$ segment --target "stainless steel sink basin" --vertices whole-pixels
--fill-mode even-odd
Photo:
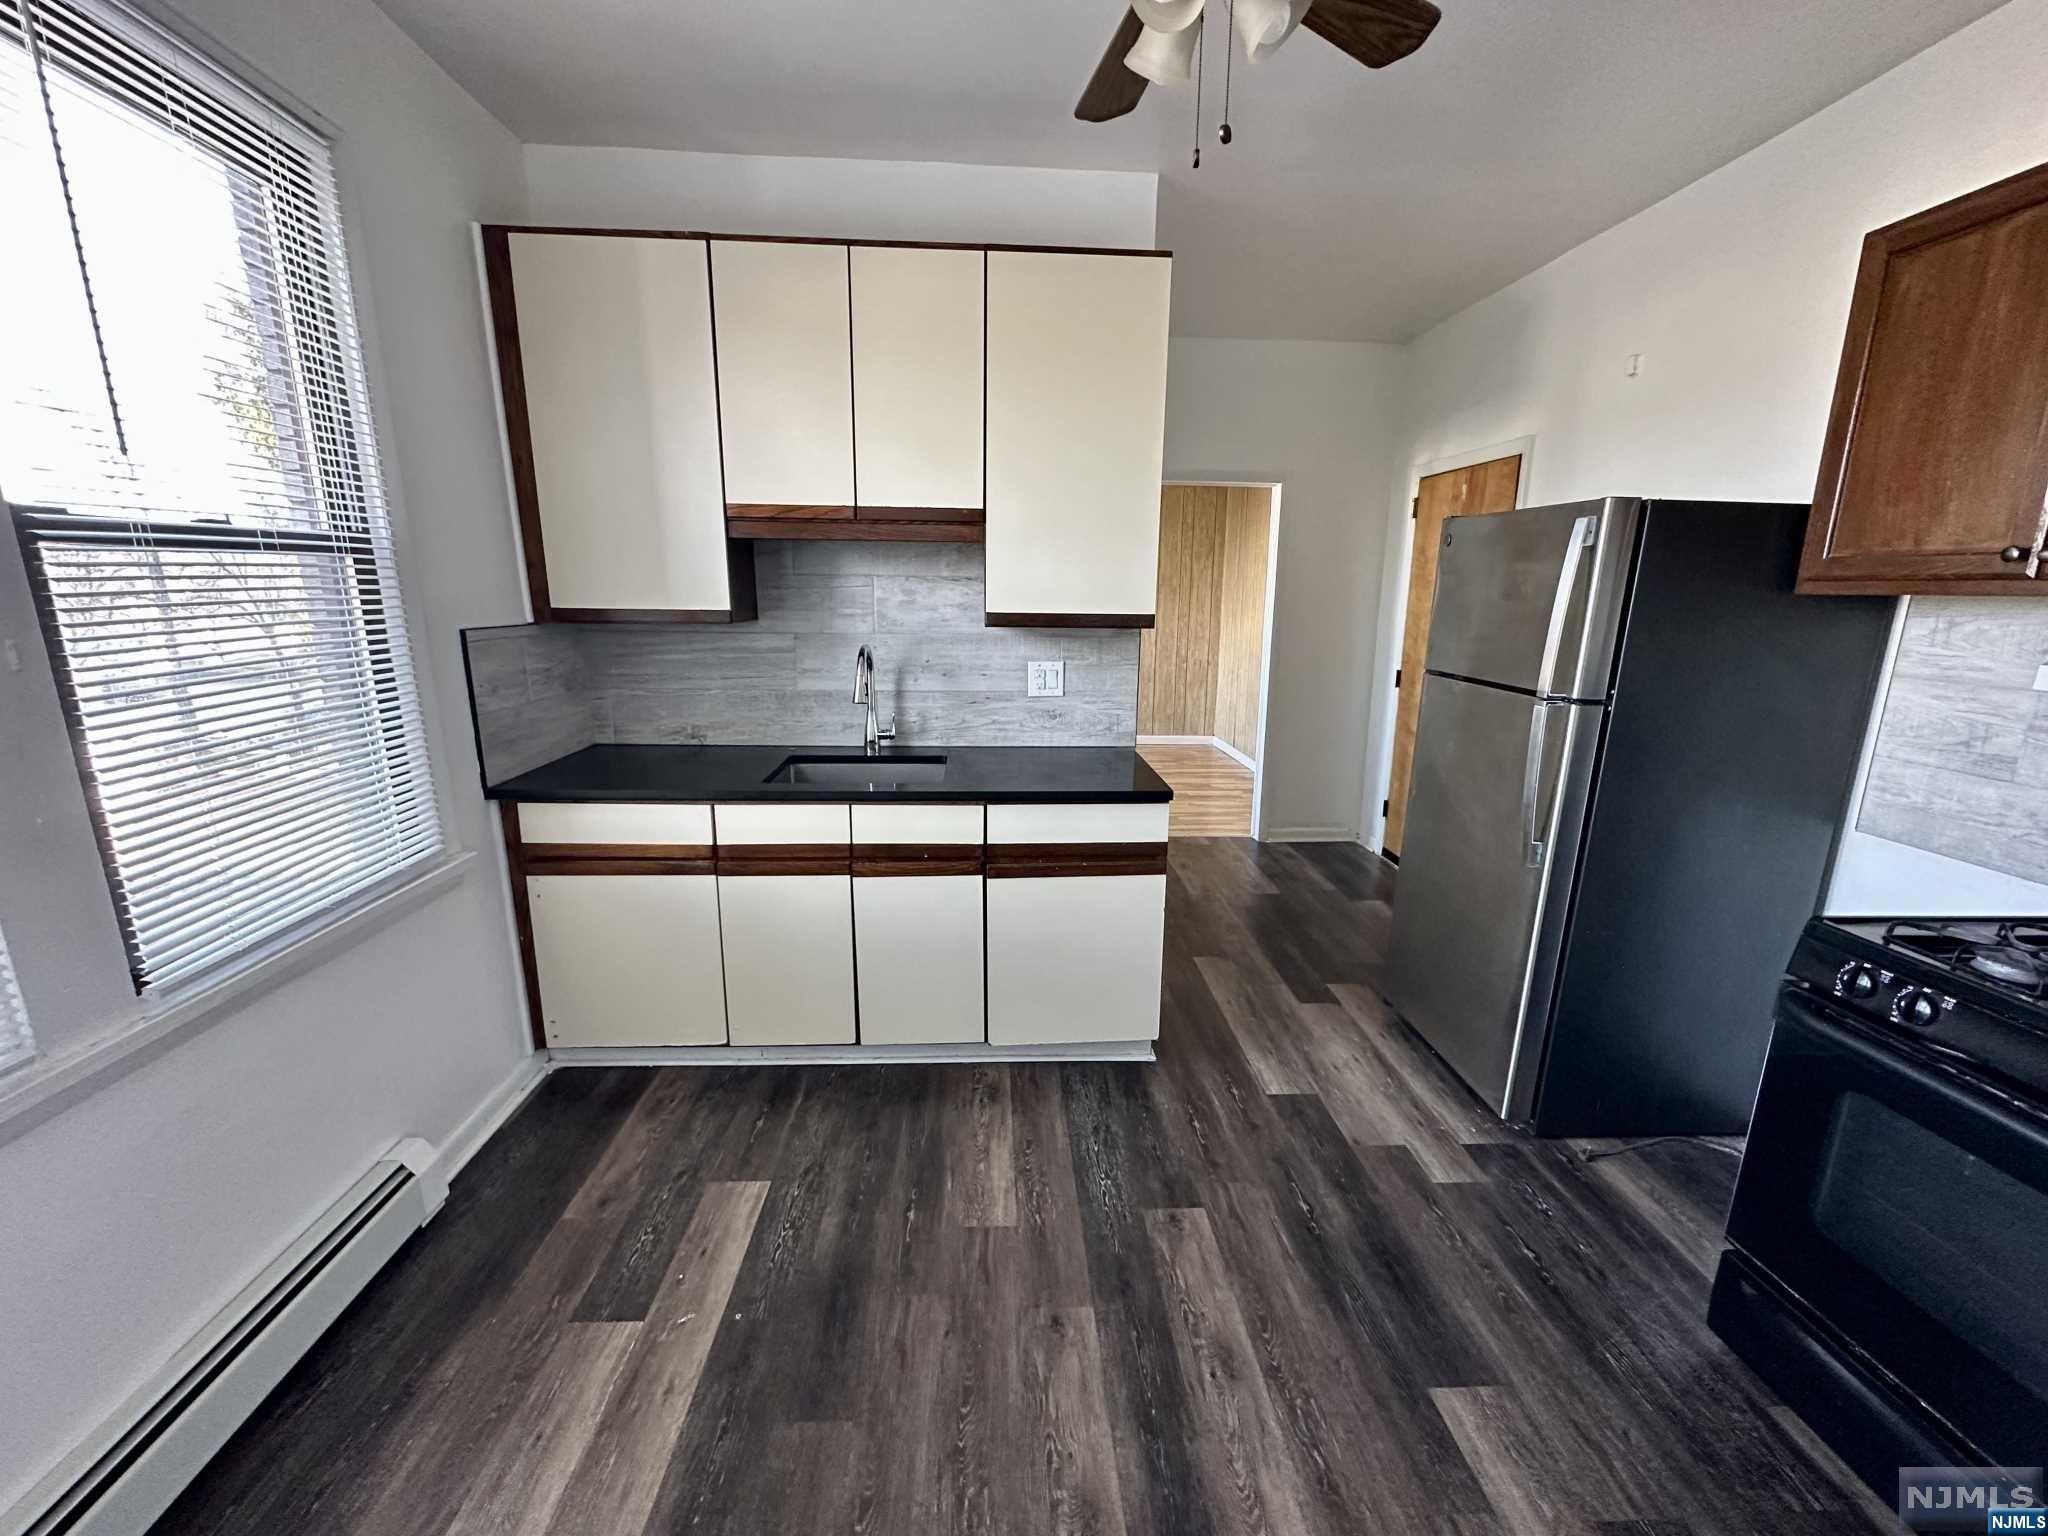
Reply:
[[[870,757],[852,755],[844,756],[793,756],[785,759],[763,782],[772,784],[853,790],[898,788],[935,785],[943,782],[947,759],[944,755]]]

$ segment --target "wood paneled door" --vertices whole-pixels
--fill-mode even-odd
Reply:
[[[1883,228],[1865,238],[1799,580],[1802,593],[1886,594],[1925,592],[2011,594],[2048,591],[2048,164]]]
[[[1382,849],[1395,859],[1399,856],[1409,793],[1423,676],[1436,583],[1441,527],[1446,517],[1493,514],[1515,508],[1522,468],[1519,454],[1422,477],[1414,503],[1411,563],[1401,655],[1397,679],[1397,718]]]

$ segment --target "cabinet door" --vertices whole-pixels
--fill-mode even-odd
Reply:
[[[717,888],[711,875],[532,875],[526,880],[545,1035],[550,1047],[724,1045],[727,1037]]]
[[[1166,880],[1164,875],[1084,875],[1072,877],[991,878],[987,883],[988,1037],[990,1044],[1007,1045],[1155,1039],[1159,1032]]]
[[[719,392],[727,501],[736,506],[846,508],[855,503],[848,249],[844,245],[712,241]]]
[[[983,501],[984,255],[981,251],[854,247],[851,252],[856,494],[861,508],[978,509]]]
[[[2048,165],[1871,233],[1864,245],[1799,581],[1801,591],[1853,593],[1966,592],[2020,594],[2048,589],[2048,302]]]
[[[485,245],[494,291],[506,411],[535,618],[595,618],[629,610],[641,616],[730,617],[733,607],[724,519],[706,243],[696,240],[488,231]],[[503,262],[489,260],[502,240]]]
[[[978,805],[857,805],[852,808],[855,931],[862,1044],[976,1043],[985,1039],[982,846],[984,809]]]
[[[848,875],[763,874],[718,877],[731,1043],[737,1045],[853,1044],[856,1038],[852,902]]]
[[[989,623],[1074,622],[1084,617],[1100,624],[1149,625],[1155,604],[1171,262],[1164,257],[992,251],[987,256],[987,438],[986,603]]]

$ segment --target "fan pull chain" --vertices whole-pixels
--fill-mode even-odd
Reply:
[[[1220,144],[1227,146],[1231,144],[1233,135],[1230,120],[1231,63],[1236,33],[1234,22],[1235,0],[1230,0],[1226,31],[1226,55],[1222,118],[1218,134]]]
[[[1198,29],[1194,69],[1195,83],[1195,126],[1192,168],[1198,170],[1201,164],[1201,93],[1206,34],[1206,17],[1201,17],[1194,23]]]

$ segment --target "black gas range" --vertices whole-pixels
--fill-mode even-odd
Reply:
[[[1717,1331],[1889,1502],[1903,1466],[2041,1466],[2048,1458],[2048,917],[2003,920],[1812,921],[1803,932],[1777,998],[1775,1026],[1733,1202],[1709,1319]]]

